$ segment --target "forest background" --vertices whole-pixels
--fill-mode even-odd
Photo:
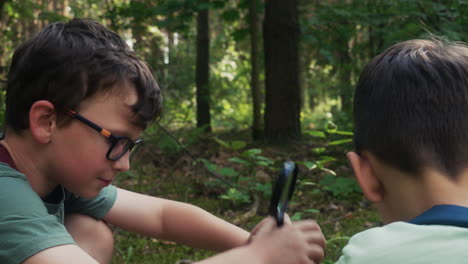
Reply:
[[[324,263],[333,263],[352,234],[381,224],[375,210],[363,197],[346,161],[345,153],[352,149],[352,102],[353,88],[365,63],[389,46],[403,40],[436,36],[458,41],[468,41],[468,1],[462,0],[147,0],[0,0],[0,109],[4,112],[6,72],[15,46],[32,36],[46,24],[56,21],[66,21],[74,17],[96,19],[120,34],[135,51],[150,64],[164,94],[164,116],[144,133],[145,147],[132,166],[132,170],[119,176],[115,184],[125,188],[161,197],[192,203],[249,230],[266,215],[273,182],[284,160],[294,160],[300,168],[299,181],[288,211],[293,220],[313,218],[319,222],[327,239],[327,257]],[[116,241],[114,263],[182,263],[208,257],[212,252],[193,249],[167,241],[147,238],[115,229]]]

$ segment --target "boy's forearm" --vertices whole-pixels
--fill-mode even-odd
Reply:
[[[158,198],[127,191],[122,189],[118,189],[117,198],[112,208],[104,219],[109,223],[129,231],[138,233],[149,236],[173,241],[193,247],[217,251],[222,251],[245,244],[249,236],[248,232],[217,217],[205,211],[200,208],[189,204]]]
[[[193,247],[206,249],[220,252],[246,244],[250,233],[209,213],[198,207],[188,204],[175,202],[175,205],[165,208],[163,214],[163,231],[162,238],[185,244]]]

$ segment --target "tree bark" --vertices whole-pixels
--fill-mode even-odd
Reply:
[[[263,132],[261,111],[262,105],[262,93],[259,84],[259,57],[258,38],[259,32],[258,23],[257,0],[250,0],[249,12],[250,18],[251,51],[251,83],[252,105],[252,113],[253,117],[252,128],[252,136],[254,140],[260,140],[263,136]]]
[[[6,71],[5,54],[5,47],[1,46],[0,47],[0,80],[3,81],[4,81],[3,75],[4,76]],[[4,32],[6,25],[4,25],[4,24],[6,20],[4,16],[5,16],[4,8],[4,4],[9,1],[7,0],[0,0],[0,28],[1,32]],[[2,88],[3,83],[0,83],[0,88]]]
[[[265,5],[264,37],[266,85],[265,118],[265,137],[268,142],[280,144],[299,139],[301,135],[300,122],[300,106],[301,100],[299,76],[298,72],[299,64],[298,52],[299,30],[297,0],[266,0]]]
[[[338,56],[340,64],[340,68],[338,72],[339,80],[339,85],[341,105],[341,111],[348,113],[352,113],[352,99],[353,89],[351,83],[351,71],[352,71],[351,67],[352,63],[350,55],[348,49],[344,49],[340,51]]]
[[[0,0],[0,18],[3,16],[4,12],[3,13],[3,8],[4,4],[8,1],[6,0]]]
[[[207,8],[202,10],[198,11],[197,22],[197,45],[196,68],[196,91],[197,113],[197,127],[204,127],[204,131],[211,132],[210,100],[209,85],[209,45],[210,41],[209,34],[209,27],[208,23],[209,19],[209,14]]]

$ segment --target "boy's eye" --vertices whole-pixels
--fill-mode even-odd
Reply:
[[[133,146],[133,142],[130,139],[126,138],[119,138],[115,143],[109,153],[109,157],[112,159],[117,158],[121,156]]]

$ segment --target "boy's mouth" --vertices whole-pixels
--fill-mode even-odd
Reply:
[[[111,185],[109,184],[113,181],[112,180],[108,180],[101,178],[97,178],[106,186]]]

